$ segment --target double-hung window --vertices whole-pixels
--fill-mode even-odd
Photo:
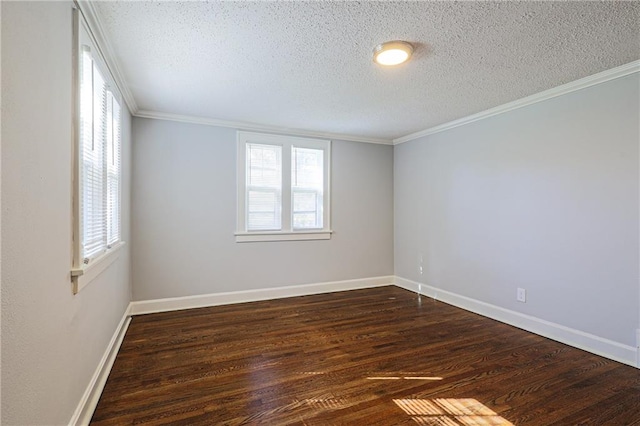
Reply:
[[[238,207],[236,242],[329,239],[331,234],[330,225],[330,141],[324,140],[247,132],[238,132]]]
[[[76,43],[75,49],[77,62],[75,76],[76,92],[74,156],[75,169],[74,176],[74,234],[73,238],[74,256],[72,274],[75,293],[116,258],[112,255],[121,244],[121,109],[119,100],[120,96],[80,14],[74,10]]]

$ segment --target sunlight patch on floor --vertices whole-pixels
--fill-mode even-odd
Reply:
[[[500,416],[496,413],[475,399],[469,398],[458,399],[454,398],[437,398],[435,399],[394,399],[394,403],[413,419],[417,423],[421,425],[448,426],[513,426],[513,424]]]

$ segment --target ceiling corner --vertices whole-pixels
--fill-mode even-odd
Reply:
[[[128,86],[114,53],[114,51],[106,35],[100,20],[99,13],[94,6],[93,1],[87,0],[73,0],[83,16],[106,64],[115,82],[118,87],[131,114],[134,115],[138,112],[138,107],[133,95]]]

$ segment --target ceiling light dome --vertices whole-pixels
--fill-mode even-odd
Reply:
[[[412,55],[414,48],[410,43],[403,41],[398,40],[394,41],[391,41],[380,44],[373,49],[373,61],[381,65],[391,66],[400,64],[406,62]]]

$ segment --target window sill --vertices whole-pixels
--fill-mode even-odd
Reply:
[[[76,294],[95,279],[99,275],[118,259],[122,248],[125,246],[125,242],[121,241],[116,244],[99,257],[93,260],[90,264],[83,268],[71,269],[71,276],[73,287],[73,293]]]
[[[236,243],[253,242],[293,241],[316,240],[326,240],[331,239],[331,234],[334,232],[330,230],[321,230],[317,231],[280,232],[239,232],[235,233]]]

